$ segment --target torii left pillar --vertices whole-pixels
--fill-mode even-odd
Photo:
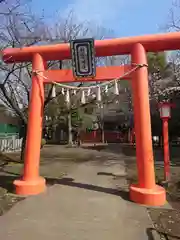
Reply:
[[[44,95],[43,76],[41,75],[45,69],[45,62],[40,54],[36,53],[33,57],[32,64],[32,72],[38,71],[39,75],[33,74],[32,79],[32,85],[30,101],[29,108],[29,113],[28,124],[25,154],[24,173],[22,179],[13,181],[16,189],[16,194],[23,195],[34,195],[45,191],[46,187],[45,179],[39,176],[40,149],[42,133],[43,108],[44,106]]]

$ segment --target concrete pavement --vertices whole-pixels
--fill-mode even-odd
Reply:
[[[65,179],[57,180],[48,179],[49,182],[55,181],[56,184],[48,188],[47,192],[37,196],[29,197],[25,200],[18,203],[8,212],[0,218],[0,239],[7,240],[51,240],[55,240],[59,239],[66,240],[118,240],[122,239],[131,240],[151,239],[151,231],[152,225],[145,207],[139,206],[127,200],[127,184],[125,178],[125,168],[123,162],[109,160],[101,164],[91,162],[78,164],[68,175]],[[118,174],[118,178],[114,179],[112,174]]]

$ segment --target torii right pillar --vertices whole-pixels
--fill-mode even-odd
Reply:
[[[131,200],[137,203],[146,205],[155,206],[160,206],[165,204],[166,200],[166,194],[165,189],[160,186],[156,185],[155,180],[155,175],[153,154],[151,129],[150,108],[149,99],[148,78],[147,59],[146,52],[142,44],[137,43],[133,47],[131,54],[132,64],[141,64],[142,66],[135,71],[132,76],[132,88],[133,94],[134,112],[136,143],[137,168],[138,174],[138,183],[130,186],[130,196]]]

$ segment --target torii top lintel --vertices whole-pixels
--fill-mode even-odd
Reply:
[[[158,34],[141,36],[111,39],[101,40],[96,40],[95,43],[96,56],[108,56],[128,54],[130,53],[133,45],[137,43],[141,43],[144,47],[147,52],[154,52],[170,50],[175,50],[180,49],[180,32],[172,32],[170,33]],[[71,58],[70,47],[70,43],[65,43],[61,44],[50,45],[40,46],[35,46],[19,48],[8,48],[3,51],[3,60],[8,63],[17,62],[24,62],[31,61],[34,54],[37,53],[41,54],[45,60],[62,60]]]

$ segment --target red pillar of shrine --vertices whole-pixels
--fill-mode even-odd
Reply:
[[[29,112],[28,125],[26,142],[25,155],[24,172],[23,176],[21,180],[15,180],[14,183],[16,191],[16,194],[23,195],[34,195],[43,192],[46,188],[45,179],[39,176],[40,152],[42,133],[43,108],[44,102],[44,91],[42,71],[45,69],[45,64],[40,54],[34,54],[32,62],[32,68],[33,72],[39,71],[39,74],[33,73],[32,80],[32,85],[31,94],[28,112]]]
[[[131,200],[137,203],[148,205],[157,206],[165,204],[166,200],[166,194],[164,188],[161,187],[155,184],[155,176],[153,155],[152,142],[151,128],[150,113],[149,94],[148,85],[148,78],[147,61],[146,52],[142,44],[136,43],[132,50],[132,64],[144,64],[144,66],[139,68],[133,73],[132,80],[133,97],[134,107],[135,132],[136,134],[136,155],[137,159],[138,179],[138,184],[130,186],[130,196]]]
[[[169,144],[169,131],[168,122],[168,118],[164,118],[163,120],[162,118],[163,124],[163,141],[164,145],[163,143],[164,149],[163,147],[164,153],[164,179],[165,181],[169,181],[170,179],[170,161]]]

